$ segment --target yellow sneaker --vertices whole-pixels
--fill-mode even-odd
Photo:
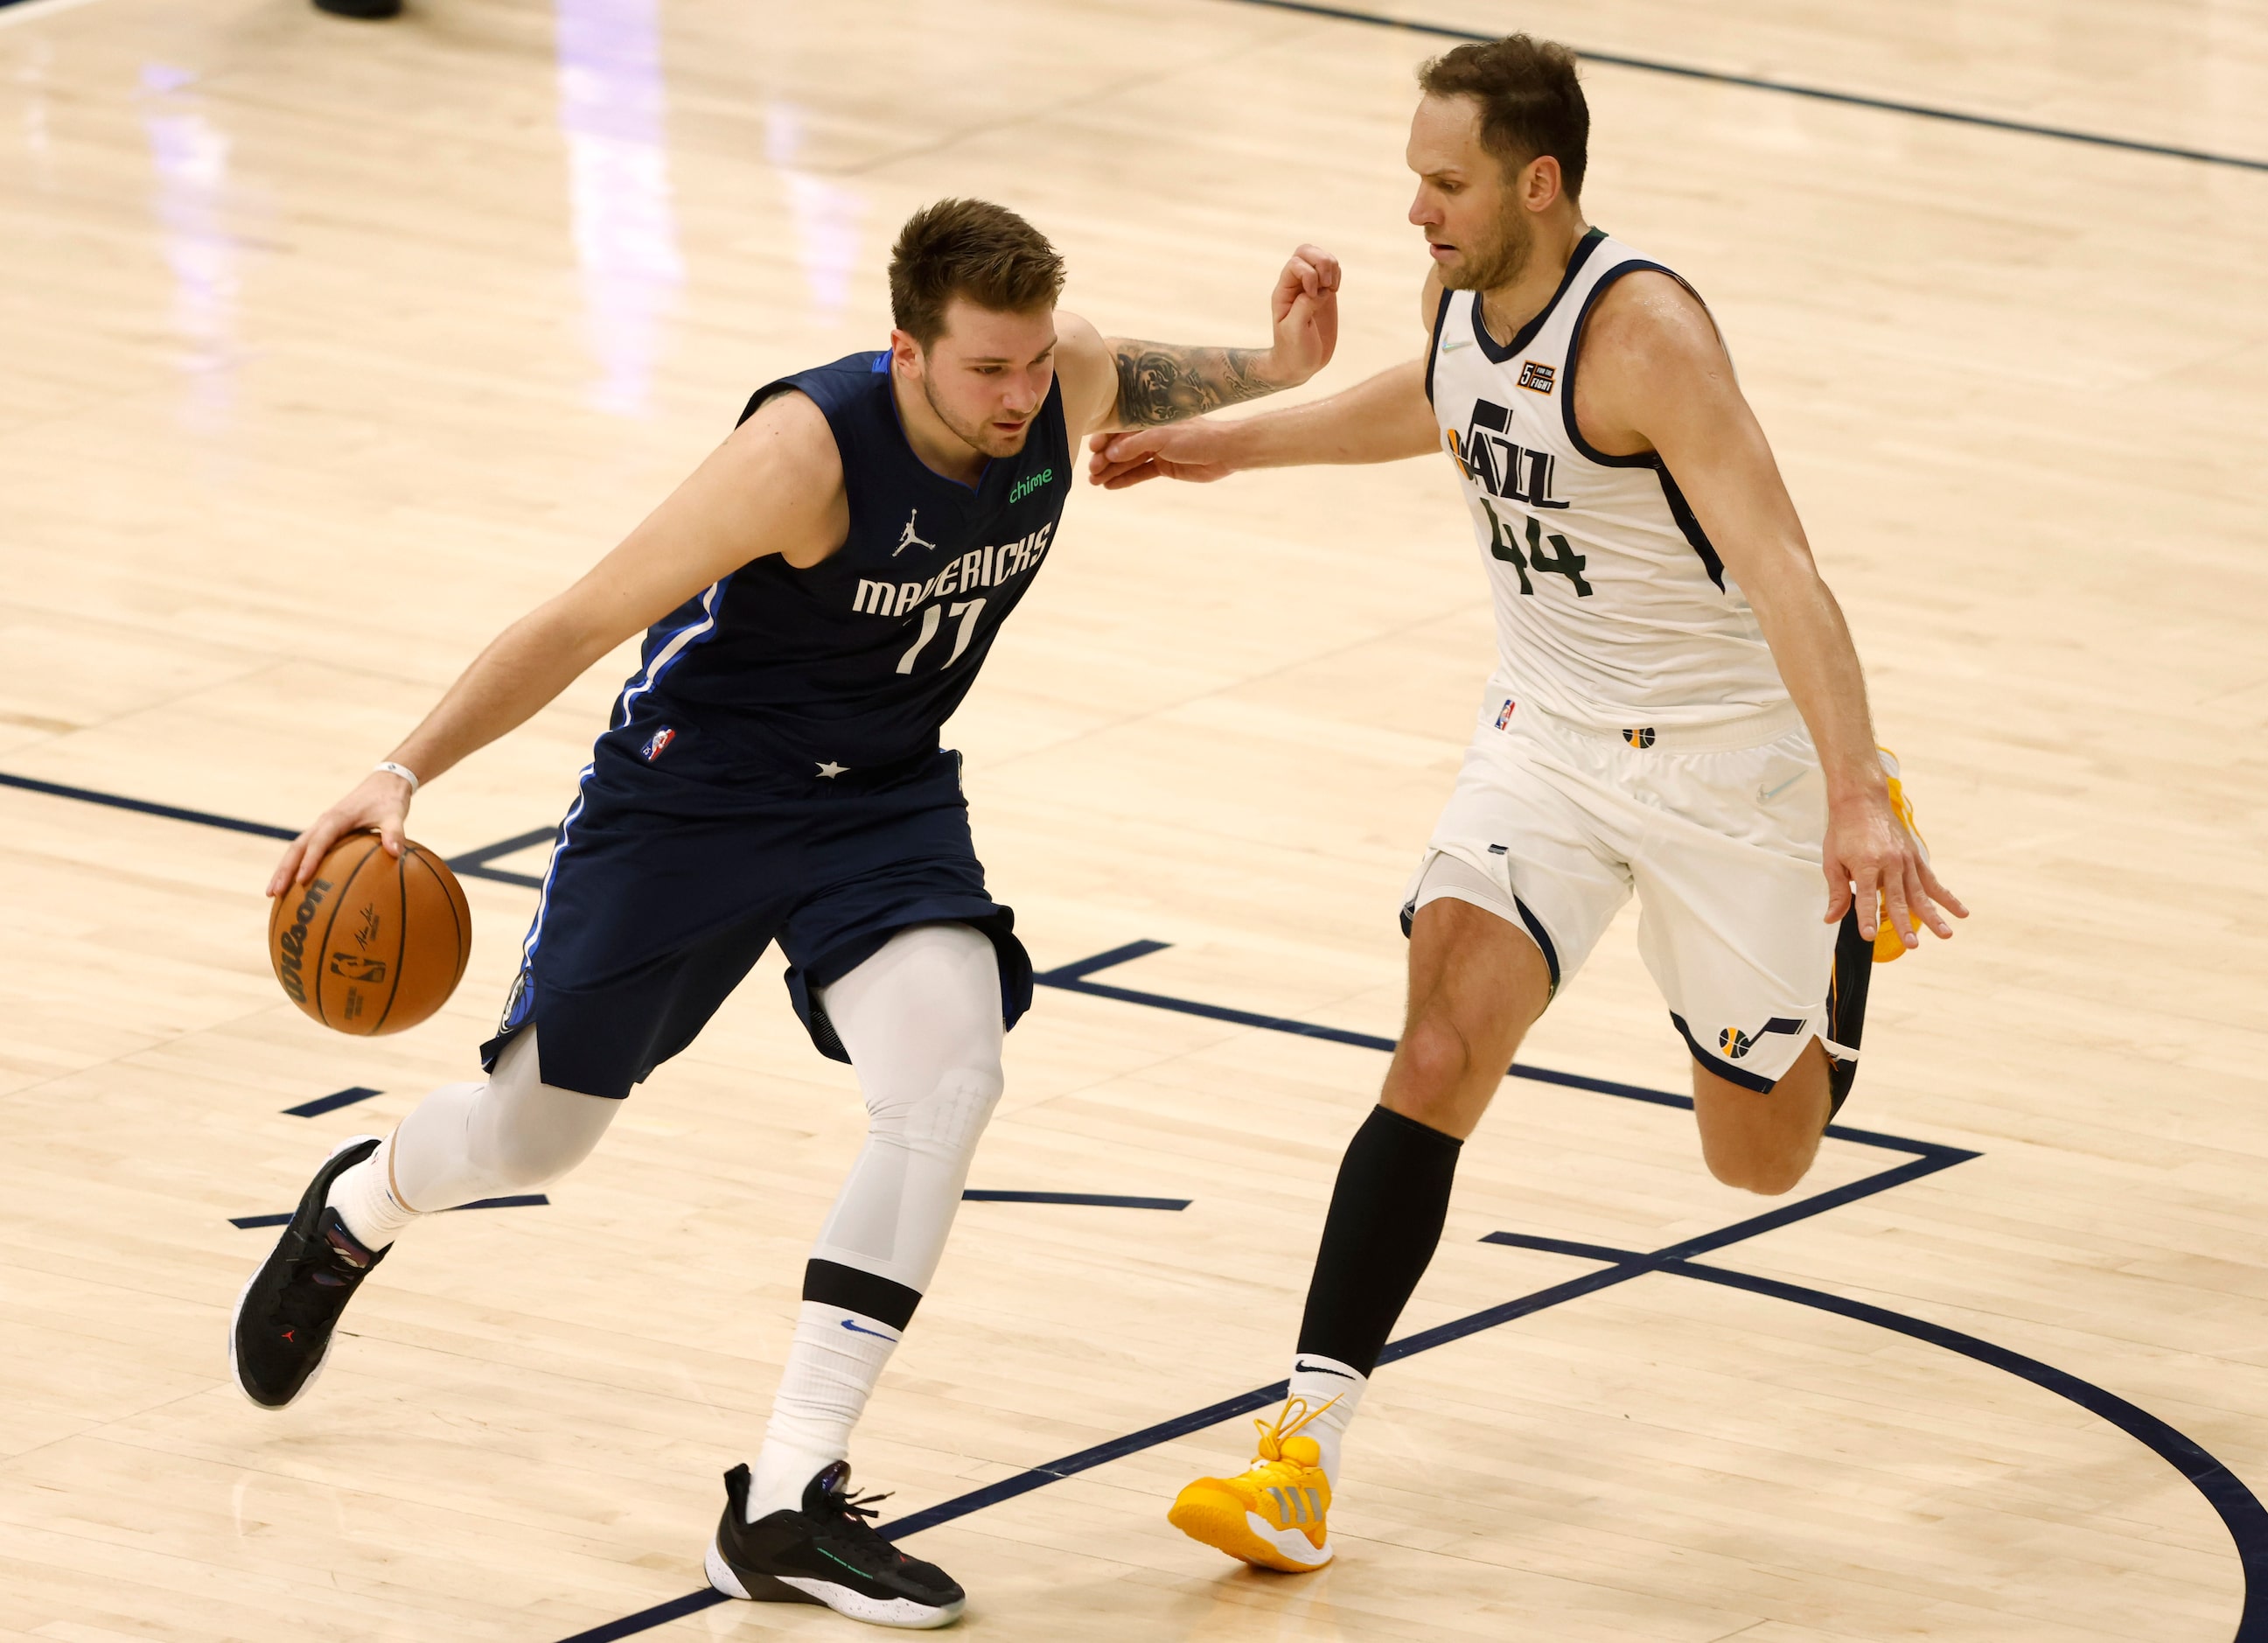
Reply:
[[[1333,1557],[1325,1524],[1332,1494],[1315,1439],[1296,1433],[1330,1407],[1329,1402],[1312,1409],[1303,1398],[1292,1397],[1272,1423],[1256,1418],[1258,1455],[1244,1473],[1228,1478],[1202,1477],[1182,1489],[1169,1512],[1168,1521],[1192,1538],[1253,1565],[1292,1573],[1323,1567]]]
[[[1894,813],[1918,846],[1925,861],[1929,858],[1926,845],[1916,825],[1912,803],[1902,783],[1898,759],[1889,749],[1878,747],[1877,750],[1886,773],[1888,797]],[[1903,956],[1907,950],[1888,913],[1887,899],[1878,902],[1878,929],[1874,949],[1874,963],[1887,963]],[[1912,921],[1918,931],[1920,921],[1916,917]]]

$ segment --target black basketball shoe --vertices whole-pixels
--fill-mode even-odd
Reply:
[[[839,1460],[819,1472],[806,1488],[800,1510],[777,1510],[751,1525],[744,1520],[752,1475],[744,1463],[724,1474],[728,1500],[704,1566],[711,1587],[731,1596],[758,1601],[824,1604],[848,1617],[875,1625],[911,1629],[943,1627],[961,1617],[966,1598],[961,1588],[936,1566],[902,1555],[872,1526],[877,1496],[854,1499],[848,1494],[849,1464]]]
[[[331,1155],[310,1183],[276,1245],[239,1295],[230,1337],[230,1361],[234,1378],[246,1396],[261,1407],[278,1411],[293,1402],[313,1382],[324,1364],[335,1324],[358,1285],[387,1252],[366,1249],[347,1229],[340,1215],[325,1202],[334,1182],[342,1171],[369,1157],[379,1144],[377,1137],[354,1138]]]

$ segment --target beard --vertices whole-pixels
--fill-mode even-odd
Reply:
[[[939,402],[926,374],[921,380],[922,392],[930,408],[947,430],[987,460],[1013,456],[1021,451],[1028,436],[1032,420],[1028,420],[1012,436],[1004,436],[988,422],[974,424],[964,421]]]
[[[1441,277],[1445,290],[1486,291],[1511,284],[1523,273],[1535,250],[1535,232],[1522,213],[1510,212],[1498,219],[1497,235],[1486,244],[1470,247],[1455,270],[1444,269]]]

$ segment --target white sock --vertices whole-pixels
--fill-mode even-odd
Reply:
[[[338,1212],[349,1233],[373,1252],[386,1249],[421,1213],[401,1204],[389,1188],[389,1173],[394,1139],[389,1135],[371,1156],[335,1177],[326,1203]]]
[[[1297,1353],[1289,1380],[1288,1397],[1306,1400],[1309,1409],[1322,1411],[1300,1429],[1300,1434],[1314,1437],[1321,1452],[1321,1466],[1335,1488],[1338,1480],[1343,1437],[1359,1408],[1368,1381],[1345,1363],[1314,1353]]]
[[[772,1409],[764,1442],[755,1464],[747,1512],[750,1523],[775,1511],[799,1508],[806,1485],[825,1466],[846,1457],[850,1434],[899,1338],[899,1331],[880,1322],[840,1307],[805,1300]]]

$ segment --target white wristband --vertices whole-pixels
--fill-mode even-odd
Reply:
[[[421,785],[419,779],[415,773],[401,764],[389,761],[379,763],[374,768],[374,771],[394,775],[406,781],[413,796]]]

